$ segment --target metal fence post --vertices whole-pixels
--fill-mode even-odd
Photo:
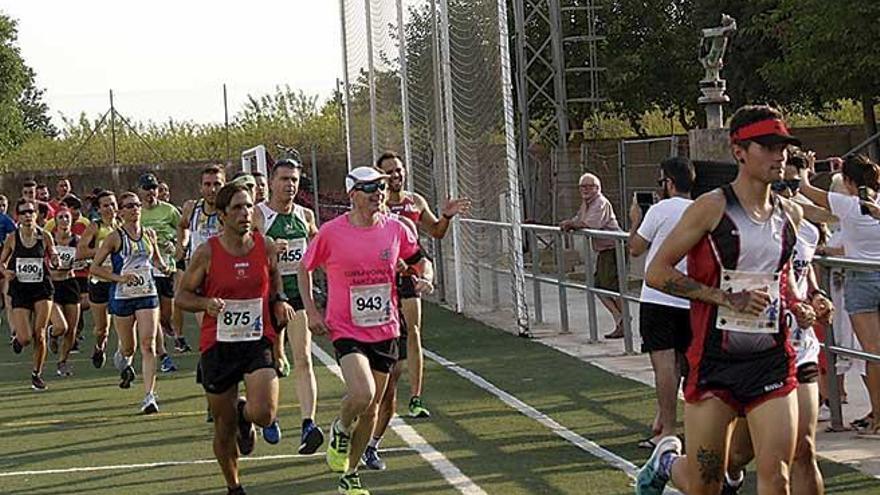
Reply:
[[[490,266],[490,275],[491,279],[490,283],[492,302],[492,308],[494,309],[498,308],[500,304],[499,283],[499,273],[495,266],[497,253],[502,252],[499,248],[498,238],[495,234],[499,236],[505,232],[501,229],[493,228],[486,228],[490,230],[489,241],[489,254],[488,258]]]
[[[586,248],[584,261],[585,263],[585,279],[587,288],[586,295],[589,330],[589,342],[593,344],[598,343],[598,327],[595,294],[591,291],[595,286],[595,273],[594,252],[592,246],[592,238],[588,235],[586,238]]]
[[[831,422],[830,426],[832,431],[844,431],[845,429],[843,422],[842,409],[840,398],[840,392],[838,387],[836,365],[838,359],[836,353],[829,349],[835,345],[833,324],[829,324],[826,329],[825,344],[825,352],[827,359],[827,368],[829,371],[826,375],[827,378],[829,407],[831,411]]]
[[[617,265],[618,287],[620,298],[622,314],[621,315],[624,333],[625,352],[628,354],[634,354],[633,337],[630,317],[629,302],[623,296],[627,293],[628,285],[628,272],[626,264],[626,256],[624,252],[624,240],[615,239],[615,253]]]
[[[562,329],[562,333],[570,333],[568,308],[567,303],[567,290],[564,284],[566,280],[565,277],[565,269],[563,243],[563,234],[560,232],[556,232],[554,238],[554,243],[555,257],[557,272],[557,280],[559,295],[559,304],[560,320]]]
[[[537,231],[529,229],[529,235],[530,247],[532,259],[533,289],[533,298],[535,314],[535,318],[538,323],[544,323],[544,319],[542,301],[542,283],[538,278],[540,271],[540,250]]]

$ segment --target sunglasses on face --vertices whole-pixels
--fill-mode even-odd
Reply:
[[[34,214],[37,212],[33,209],[27,209],[25,210],[19,210],[18,213],[20,215]]]
[[[375,193],[377,191],[384,191],[386,188],[386,184],[383,182],[370,182],[366,183],[359,183],[354,185],[352,189],[359,191],[369,194]]]
[[[128,203],[124,205],[122,205],[122,208],[127,209],[136,209],[134,208],[140,209],[143,205],[139,202],[131,202],[133,203]]]
[[[771,189],[776,192],[784,192],[785,190],[789,190],[794,193],[798,191],[800,186],[800,179],[791,179],[789,180],[784,180],[776,181],[771,184]]]
[[[141,188],[145,191],[157,190],[158,188],[158,186],[145,186]]]

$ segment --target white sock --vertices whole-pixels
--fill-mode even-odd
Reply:
[[[382,437],[372,437],[369,442],[368,446],[378,450],[380,442],[382,441]]]
[[[730,478],[729,473],[725,472],[725,480],[728,485],[732,487],[737,487],[743,483],[744,479],[744,471],[741,470],[737,479]]]

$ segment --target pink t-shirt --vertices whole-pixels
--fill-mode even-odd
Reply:
[[[399,337],[398,297],[395,282],[397,260],[410,258],[420,250],[415,235],[398,220],[385,215],[381,215],[377,225],[365,228],[353,226],[346,214],[324,224],[308,246],[302,262],[305,268],[310,271],[320,267],[327,273],[329,291],[325,320],[332,341],[346,338],[368,343],[378,342]]]

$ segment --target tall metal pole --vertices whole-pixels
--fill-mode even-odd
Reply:
[[[449,169],[448,193],[450,197],[458,197],[457,147],[454,122],[455,118],[451,69],[450,36],[450,31],[448,11],[448,0],[439,0],[440,10],[439,14],[441,41],[441,61],[443,85],[443,101],[446,129],[446,150]],[[455,278],[456,296],[455,311],[461,313],[464,309],[463,280],[460,222],[457,217],[453,219],[452,229],[453,263]]]
[[[317,169],[317,157],[316,148],[312,145],[311,152],[312,183],[313,185],[313,205],[316,223],[319,228],[321,224],[319,200],[319,189]]]
[[[434,198],[439,199],[448,197],[447,165],[444,136],[443,105],[443,85],[441,77],[439,29],[439,22],[437,15],[436,0],[431,0],[431,9],[432,57],[431,55],[433,77],[434,117],[434,127],[433,131],[434,141],[432,149],[433,169],[433,188]],[[446,280],[446,260],[443,254],[444,250],[442,241],[435,240],[434,244],[437,263],[438,280],[440,301],[446,303],[448,294]]]
[[[115,109],[113,92],[112,88],[109,92],[110,104],[111,128],[111,147],[112,165],[116,166],[117,162],[117,153],[116,130],[116,113]]]
[[[402,0],[396,0],[396,6],[398,27],[401,99],[403,127],[403,141],[405,165],[408,170],[406,182],[406,189],[412,191],[414,188],[414,181],[413,166],[411,162],[410,127],[410,121],[408,95],[408,71],[403,9]]]
[[[512,88],[508,32],[508,22],[506,0],[497,0],[498,10],[499,44],[501,67],[501,78],[504,107],[504,114],[506,145],[507,180],[509,199],[508,205],[511,228],[511,249],[513,274],[512,281],[512,290],[514,297],[514,308],[519,336],[530,337],[529,324],[529,316],[525,294],[525,274],[523,254],[523,244],[521,224],[521,213],[520,183],[518,174],[515,138]]]
[[[530,145],[530,131],[529,124],[530,116],[528,98],[527,68],[528,64],[525,51],[526,35],[524,12],[524,0],[513,0],[516,41],[515,45],[517,66],[517,105],[519,110],[518,135],[520,174],[524,181],[525,197],[525,213],[527,217],[535,218],[534,210],[535,206],[533,184],[531,180],[532,174],[528,152]]]
[[[227,87],[225,83],[223,85],[223,94],[224,116],[225,141],[226,147],[226,162],[227,166],[231,165],[231,152],[229,130],[229,117],[228,110]]]
[[[378,148],[376,94],[375,70],[373,46],[373,34],[371,0],[364,0],[367,35],[368,65],[368,82],[370,110],[370,125],[371,147],[371,162],[375,162],[379,154]]]
[[[351,137],[350,91],[350,85],[348,67],[347,33],[345,4],[346,0],[339,0],[340,8],[341,30],[343,56],[344,98],[345,136],[347,167],[349,171],[352,169]]]

